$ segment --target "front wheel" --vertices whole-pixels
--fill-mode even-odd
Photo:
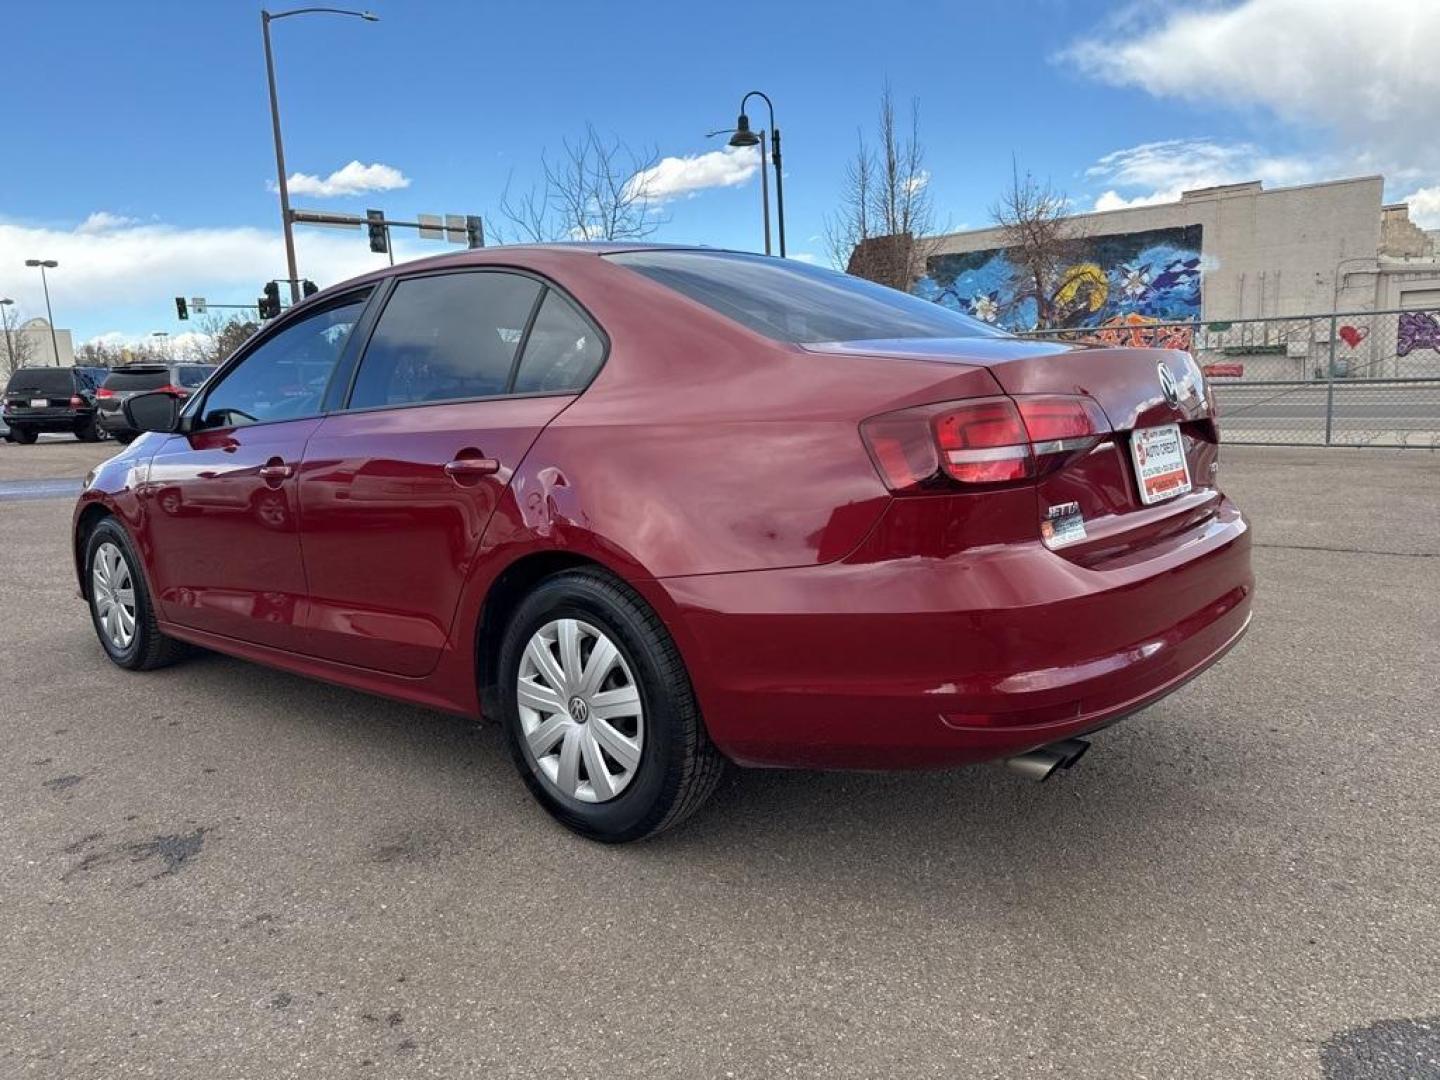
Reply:
[[[87,538],[85,559],[87,592],[92,619],[99,640],[109,658],[120,667],[132,670],[149,670],[171,664],[189,651],[185,644],[164,634],[159,630],[152,601],[132,545],[125,530],[116,520],[108,518],[97,524]]]
[[[501,712],[512,757],[532,794],[560,823],[589,838],[613,844],[644,838],[679,823],[696,810],[713,791],[723,772],[724,760],[706,734],[688,675],[674,643],[657,615],[622,582],[597,570],[566,571],[545,580],[520,604],[506,630],[499,654]]]

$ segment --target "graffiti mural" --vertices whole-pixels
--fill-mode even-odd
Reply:
[[[1440,353],[1440,319],[1434,314],[1423,312],[1405,312],[1398,317],[1396,355],[1403,358],[1416,349],[1433,349]]]
[[[1087,238],[1078,242],[1080,257],[1063,271],[1050,299],[1059,325],[1072,328],[1137,326],[1136,319],[1148,323],[1199,320],[1201,309],[1201,225]],[[927,263],[927,272],[913,287],[914,294],[1011,330],[1032,329],[1037,321],[1037,305],[1032,297],[1017,299],[1013,283],[1015,269],[1002,248],[932,256]]]
[[[1174,349],[1192,351],[1194,331],[1190,326],[1161,325],[1157,319],[1136,313],[1122,314],[1102,322],[1092,333],[1086,335],[1085,339],[1116,346]]]

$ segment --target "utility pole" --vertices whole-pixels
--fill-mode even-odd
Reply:
[[[301,297],[289,201],[288,184],[280,122],[277,89],[269,24],[274,20],[303,14],[330,14],[356,17],[371,22],[379,21],[373,13],[323,7],[309,7],[271,14],[268,10],[261,10],[262,31],[268,82],[270,107],[277,165],[277,178],[281,207],[288,273],[292,303],[298,303]]]
[[[277,173],[288,273],[290,283],[292,302],[298,302],[299,292],[297,283],[298,273],[290,211],[288,184],[280,122],[277,90],[270,33],[271,13],[262,9],[261,16],[273,133],[277,165]]]

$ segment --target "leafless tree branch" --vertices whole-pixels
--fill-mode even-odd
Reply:
[[[1003,246],[1013,269],[1010,292],[1012,308],[1030,300],[1035,301],[1038,327],[1050,327],[1056,317],[1053,300],[1063,269],[1075,259],[1080,231],[1068,213],[1069,201],[1065,194],[1053,188],[1048,181],[1040,182],[1028,171],[1021,175],[1017,164],[1012,157],[1012,182],[991,208],[991,217],[1000,228]]]
[[[505,223],[491,228],[499,241],[544,242],[562,240],[601,240],[638,239],[652,234],[664,221],[654,213],[653,171],[659,159],[655,150],[640,154],[618,139],[605,139],[588,123],[581,138],[563,140],[561,153],[557,157],[541,152],[540,179],[524,192],[511,195],[513,176],[508,179],[499,204]]]
[[[847,165],[838,209],[826,222],[826,242],[832,263],[855,274],[899,289],[907,289],[923,270],[933,242],[934,211],[919,130],[919,101],[912,98],[908,125],[903,128],[897,119],[891,86],[886,82],[881,95],[874,150],[861,133],[855,154]]]

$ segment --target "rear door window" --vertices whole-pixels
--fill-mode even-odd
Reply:
[[[554,289],[549,289],[546,294],[527,339],[513,389],[515,393],[554,393],[582,390],[591,380],[604,358],[605,344],[598,331],[569,301]]]
[[[211,366],[187,365],[177,367],[175,377],[178,385],[183,388],[188,389],[198,388],[215,369]]]
[[[514,360],[542,287],[537,281],[521,275],[497,271],[478,271],[403,279],[396,285],[376,325],[361,362],[348,407],[358,409],[492,397],[507,394]]]

